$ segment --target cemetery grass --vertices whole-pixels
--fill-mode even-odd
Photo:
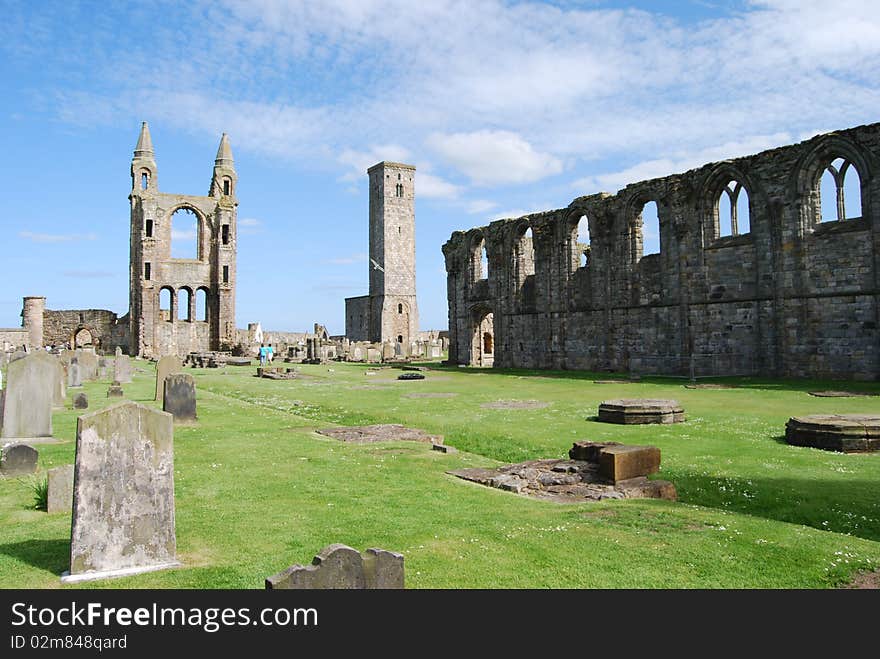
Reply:
[[[651,378],[632,384],[593,384],[609,374],[502,371],[432,367],[424,381],[396,381],[399,370],[336,363],[323,366],[297,365],[302,377],[287,382],[256,379],[253,367],[188,370],[197,380],[199,422],[175,427],[175,490],[179,569],[74,586],[84,588],[262,588],[264,578],[295,563],[306,564],[323,546],[340,541],[361,550],[375,546],[404,553],[408,588],[826,588],[847,583],[856,572],[880,567],[880,454],[846,455],[789,446],[781,439],[788,416],[824,412],[880,412],[880,398],[814,398],[809,390],[855,388],[880,392],[878,384],[727,379],[736,389],[689,390],[681,379]],[[574,504],[539,501],[469,483],[446,474],[447,470],[565,456],[573,441],[583,439],[657,445],[662,450],[662,477],[676,484],[680,502],[640,500]],[[33,510],[32,478],[0,480],[0,588],[61,588],[58,575],[68,567],[70,516]],[[345,444],[313,433],[319,426],[401,423],[441,435],[461,452],[445,456],[420,443]],[[677,398],[684,406],[688,421],[670,426],[620,426],[594,421],[600,401],[620,397]],[[40,445],[39,479],[51,467],[73,462],[76,417],[69,389],[67,408],[54,414],[55,435],[65,443]],[[154,370],[150,362],[135,361],[135,382],[124,387],[127,399],[153,406]],[[92,411],[106,405],[107,382],[85,383]],[[540,409],[487,409],[482,405],[503,400],[548,403]],[[456,394],[448,397],[412,397],[411,394]]]

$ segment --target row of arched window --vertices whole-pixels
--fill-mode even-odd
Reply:
[[[190,322],[204,322],[208,320],[208,289],[203,287],[196,288],[195,295],[189,287],[183,287],[175,291],[170,287],[161,287],[159,294],[159,306],[160,316],[165,320],[171,322],[175,320]]]
[[[861,217],[861,178],[854,164],[843,158],[837,158],[827,165],[818,183],[818,199],[817,222],[842,221]],[[733,178],[723,187],[715,200],[713,230],[714,239],[750,234],[750,197],[746,184]],[[640,216],[641,235],[634,256],[635,262],[645,256],[661,253],[661,246],[658,207],[656,201],[648,201],[643,207]],[[521,282],[525,277],[535,273],[534,247],[531,228],[525,222],[514,246],[517,279]],[[571,238],[572,271],[590,266],[590,240],[588,219],[585,214],[579,218]],[[474,246],[474,255],[479,254],[479,264],[474,264],[474,280],[487,279],[489,275],[489,263],[484,239],[480,238]]]

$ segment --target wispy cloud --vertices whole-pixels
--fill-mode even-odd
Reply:
[[[326,263],[337,265],[349,265],[357,263],[362,263],[367,261],[367,255],[363,253],[357,253],[351,255],[333,258],[326,260]]]
[[[263,232],[264,225],[261,220],[254,218],[243,218],[238,221],[239,233],[246,235],[255,235]]]
[[[93,271],[87,270],[69,270],[62,272],[63,277],[86,279],[98,279],[115,278],[120,276],[120,273],[116,272],[104,271],[97,270]]]
[[[87,240],[91,241],[97,239],[97,235],[93,233],[83,234],[56,234],[38,233],[27,231],[21,231],[17,234],[22,238],[39,243],[52,243],[71,242]]]
[[[489,200],[482,199],[474,200],[468,203],[465,210],[470,214],[480,214],[485,213],[497,207],[497,203]]]

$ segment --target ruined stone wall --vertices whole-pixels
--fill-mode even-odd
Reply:
[[[779,376],[875,379],[880,369],[880,308],[878,280],[880,273],[880,123],[814,137],[802,143],[705,166],[677,175],[631,184],[613,196],[605,193],[577,198],[566,208],[505,220],[452,235],[442,249],[446,258],[451,362],[475,364],[486,318],[491,313],[495,366],[603,370],[706,375],[745,374]],[[831,166],[838,177],[858,175],[858,199],[846,198],[844,218],[826,208],[823,222],[821,180],[833,201],[836,192],[823,176]],[[643,256],[642,207],[652,200],[658,205],[661,253]],[[745,200],[734,218],[718,200],[739,190]],[[577,242],[577,223],[585,216],[590,237],[587,263],[581,261],[585,246]],[[479,248],[485,242],[489,263],[487,278],[480,268]],[[524,232],[533,232],[530,246]]]
[[[29,339],[28,330],[21,328],[0,328],[0,352],[11,352],[29,344]]]
[[[114,354],[117,346],[127,352],[129,348],[128,317],[118,318],[116,313],[106,310],[95,309],[81,310],[46,310],[43,314],[43,336],[42,345],[66,346],[72,349],[76,335],[84,330],[91,336],[91,343],[99,354]]]

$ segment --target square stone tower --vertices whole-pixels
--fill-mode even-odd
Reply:
[[[223,133],[217,153],[207,197],[159,192],[156,162],[148,126],[144,121],[131,164],[130,302],[131,354],[151,358],[172,354],[185,355],[190,352],[231,349],[235,339],[235,315],[237,180],[229,139]],[[171,251],[173,217],[178,212],[194,218],[196,252],[192,258],[174,258]]]
[[[346,337],[353,341],[395,342],[407,345],[418,336],[418,311],[416,298],[415,251],[414,166],[384,161],[368,168],[369,185],[369,295],[346,299]]]

